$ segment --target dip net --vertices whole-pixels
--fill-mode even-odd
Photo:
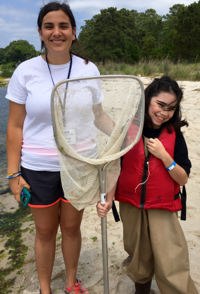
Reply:
[[[101,181],[99,174],[99,169],[105,168],[105,180],[103,180],[105,188],[105,194],[111,190],[115,184],[120,173],[120,157],[130,150],[139,140],[143,129],[144,111],[144,91],[142,83],[139,79],[133,76],[113,76],[99,76],[65,80],[57,84],[52,91],[51,102],[52,120],[55,140],[58,151],[59,159],[61,170],[61,179],[65,197],[76,209],[80,210],[91,204],[95,203],[99,200]]]

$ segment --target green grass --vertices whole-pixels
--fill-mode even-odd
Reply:
[[[101,64],[97,64],[98,69],[99,68],[101,75],[114,75],[112,74],[121,75],[147,76],[152,77],[160,77],[164,75],[168,75],[172,78],[177,80],[200,81],[200,63],[182,63],[180,62],[174,63],[167,59],[160,61],[141,61],[133,65],[123,63],[119,63],[109,62],[104,66]]]
[[[107,62],[105,66],[101,64],[97,64],[98,69],[99,68],[101,75],[126,75],[143,76],[156,77],[160,77],[164,75],[170,75],[173,79],[177,80],[200,81],[200,63],[184,63],[179,62],[175,63],[172,62],[167,58],[163,60],[152,60],[148,61],[142,60],[132,65],[121,63]],[[4,78],[11,77],[14,69],[12,68],[1,68],[0,79],[0,86],[4,86]]]
[[[23,264],[28,248],[27,246],[23,244],[22,239],[22,233],[28,229],[21,230],[21,225],[25,222],[33,220],[29,206],[25,209],[21,204],[18,209],[13,213],[0,213],[0,234],[1,238],[4,237],[6,241],[4,245],[5,249],[0,251],[0,260],[8,256],[8,262],[6,268],[0,268],[0,293],[5,294],[12,293],[9,289],[13,284],[16,278],[10,279],[5,278],[12,272],[19,269],[18,274],[20,274],[20,270]]]
[[[97,241],[97,236],[93,236],[95,237],[91,237],[91,238],[93,241],[93,242]]]
[[[128,64],[122,63],[107,62],[105,66],[101,64],[97,64],[98,69],[99,68],[101,75],[126,75],[143,76],[156,77],[160,77],[164,75],[170,75],[173,79],[177,80],[200,81],[200,63],[187,63],[182,62],[173,63],[167,58],[163,60],[152,60],[148,61],[142,60],[132,65]],[[6,69],[1,69],[2,71],[0,75],[0,84],[4,84],[3,78],[9,77],[13,74],[13,69],[9,68],[4,68]]]

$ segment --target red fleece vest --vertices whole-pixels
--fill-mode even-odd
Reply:
[[[175,197],[179,192],[180,186],[171,178],[168,172],[163,164],[161,160],[155,157],[151,153],[149,163],[149,177],[146,183],[146,188],[145,199],[143,209],[161,209],[168,210],[173,212],[181,210],[182,206],[180,196],[175,201]],[[116,192],[115,199],[121,202],[125,202],[140,208],[141,202],[141,187],[143,171],[145,159],[144,148],[142,137],[141,137],[139,142],[126,154],[124,155],[122,165],[122,170],[119,178],[117,191]],[[176,135],[174,130],[170,135],[165,128],[164,128],[159,137],[159,139],[162,143],[166,150],[173,159],[174,157],[174,152]]]

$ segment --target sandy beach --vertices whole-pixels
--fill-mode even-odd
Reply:
[[[192,168],[189,180],[186,186],[187,194],[187,221],[180,221],[182,227],[188,244],[190,260],[191,275],[200,294],[200,82],[196,82],[180,81],[179,84],[183,90],[184,94],[184,100],[182,104],[182,110],[183,116],[189,123],[189,127],[184,129],[184,134],[188,147],[189,153],[189,157],[192,163]],[[102,255],[101,244],[101,222],[96,213],[96,205],[85,208],[82,226],[82,246],[78,270],[78,278],[82,280],[83,284],[91,294],[104,294],[103,285]],[[126,276],[122,263],[127,256],[123,248],[122,222],[115,223],[112,213],[110,211],[107,218],[108,236],[109,272],[110,294],[130,294],[135,292],[134,285],[132,281]],[[32,220],[23,224],[22,228],[23,244],[29,247],[22,268],[18,269],[7,276],[5,280],[15,278],[14,285],[10,289],[10,293],[39,294],[39,287],[34,256],[34,224]],[[61,234],[59,230],[58,235],[56,253],[51,285],[54,294],[64,294],[63,287],[65,276],[65,272],[61,249]],[[11,212],[11,208],[17,209],[18,205],[10,194],[6,194],[0,197],[0,206],[1,212]],[[159,294],[160,292],[154,279],[153,281],[151,293]],[[8,260],[5,254],[5,258],[0,259],[0,268],[6,268]],[[153,80],[150,78],[140,77],[145,87]],[[4,249],[6,238],[3,238],[0,242],[0,251]],[[29,230],[24,229],[29,228]]]

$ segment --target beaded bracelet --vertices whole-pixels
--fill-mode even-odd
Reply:
[[[165,168],[169,171],[172,171],[170,170],[174,169],[175,165],[176,167],[176,162],[174,160],[173,163],[168,167]]]
[[[17,171],[19,172],[7,175],[7,179],[9,179],[17,177],[21,175],[21,171]]]

